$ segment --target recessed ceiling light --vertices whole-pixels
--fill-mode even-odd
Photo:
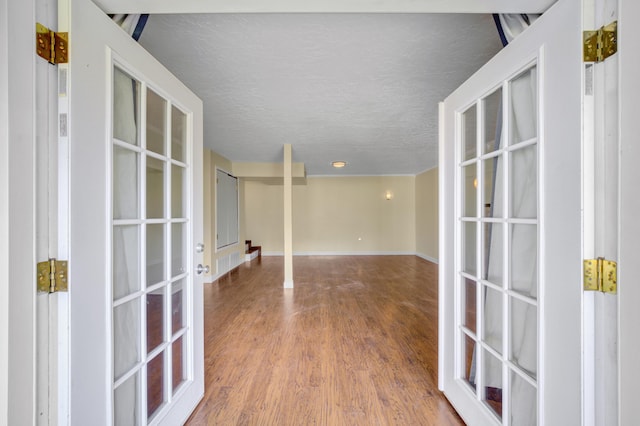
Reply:
[[[335,161],[330,164],[335,168],[341,168],[345,167],[347,163],[344,161]]]

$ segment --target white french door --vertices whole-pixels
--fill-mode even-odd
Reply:
[[[581,424],[581,310],[582,224],[581,201],[581,53],[581,0],[561,0],[444,101],[441,111],[441,193],[440,316],[440,382],[442,390],[468,424],[534,425],[539,424]]]
[[[62,68],[62,78],[68,73],[68,89],[62,96],[68,97],[69,195],[69,313],[70,327],[69,378],[69,424],[114,425],[177,424],[184,422],[203,394],[203,321],[201,249],[198,245],[202,239],[202,102],[89,0],[69,0],[68,14],[61,14],[61,29],[68,28],[71,48],[69,65]]]

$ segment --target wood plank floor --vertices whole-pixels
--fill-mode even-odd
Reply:
[[[212,284],[205,284],[205,396],[188,421],[187,425],[460,425],[464,424],[437,388],[437,266],[414,256],[350,256],[346,257],[294,257],[294,289],[283,289],[283,261],[281,257],[264,257],[242,265],[237,272]]]

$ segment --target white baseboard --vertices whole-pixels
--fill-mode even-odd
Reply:
[[[437,264],[439,260],[420,253],[405,251],[364,251],[360,252],[344,251],[300,251],[292,253],[295,256],[392,256],[397,255],[408,256],[406,255],[413,256],[414,255],[431,262]],[[280,251],[264,251],[261,256],[282,256],[285,254]]]
[[[432,257],[419,253],[415,253],[416,256],[421,258],[432,263],[437,264],[438,264],[438,259]]]
[[[375,256],[412,255],[416,254],[414,252],[390,251],[362,251],[358,252],[346,251],[309,251],[305,252],[294,252],[293,255],[296,256]]]

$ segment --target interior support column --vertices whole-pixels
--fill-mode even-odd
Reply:
[[[293,275],[292,223],[292,148],[291,144],[285,144],[284,147],[284,288],[294,288]]]

